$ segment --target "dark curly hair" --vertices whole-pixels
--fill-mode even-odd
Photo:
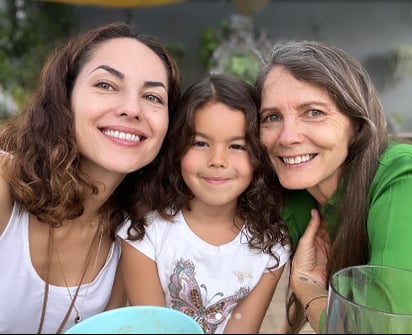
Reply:
[[[87,63],[99,44],[112,39],[125,37],[136,39],[151,49],[163,62],[168,75],[168,100],[169,114],[173,112],[181,94],[181,81],[179,69],[169,52],[153,37],[135,32],[128,24],[115,22],[110,24],[90,30],[72,38],[50,56],[43,68],[39,80],[39,85],[28,104],[16,117],[2,125],[0,136],[0,148],[9,153],[11,159],[6,160],[2,171],[10,186],[13,200],[18,202],[21,208],[36,216],[42,222],[46,222],[53,226],[59,226],[63,220],[76,218],[83,213],[86,190],[97,194],[97,185],[90,182],[80,169],[80,157],[74,134],[74,120],[71,108],[71,95],[75,81],[82,67]],[[139,179],[140,170],[127,176],[104,205],[102,212],[110,221],[112,238],[117,227],[121,223],[134,200],[136,185]]]

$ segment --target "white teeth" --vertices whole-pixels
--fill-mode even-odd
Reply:
[[[291,165],[303,163],[308,161],[312,159],[315,156],[312,154],[308,154],[299,156],[291,157],[283,157],[282,159],[285,164]]]
[[[110,130],[106,129],[102,132],[106,135],[111,137],[116,138],[123,140],[135,142],[140,142],[140,137],[134,134],[122,132],[117,130]]]

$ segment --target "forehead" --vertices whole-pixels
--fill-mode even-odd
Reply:
[[[327,101],[329,103],[336,103],[329,94],[326,88],[316,83],[296,79],[290,71],[280,66],[275,66],[268,74],[263,84],[262,91],[262,100],[279,100],[286,99],[290,100],[311,99],[318,99]]]
[[[237,126],[241,126],[242,130],[246,123],[246,119],[245,114],[242,110],[235,109],[223,103],[219,102],[209,102],[197,109],[194,114],[194,123],[196,128],[199,129],[203,127],[207,127],[214,131],[222,133],[233,131]]]
[[[133,76],[144,76],[146,80],[150,80],[167,82],[167,72],[164,64],[157,54],[144,44],[136,39],[132,38],[123,37],[121,38],[115,38],[99,43],[91,55],[88,61],[84,66],[82,71],[88,72],[97,67],[103,64],[108,65],[123,73]]]

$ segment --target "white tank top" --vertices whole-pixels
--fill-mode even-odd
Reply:
[[[28,229],[29,217],[28,212],[19,212],[16,203],[8,224],[0,239],[0,333],[8,333],[33,334],[37,332],[40,320],[44,294],[45,282],[39,277],[32,264],[29,249]],[[120,254],[120,243],[118,239],[113,244],[105,264],[101,271],[92,283],[81,286],[76,302],[76,307],[83,319],[103,311],[108,304]],[[56,333],[69,307],[71,300],[66,287],[59,287],[50,285],[47,308],[42,333]],[[74,325],[75,312],[73,309],[62,332]],[[72,297],[77,287],[70,287]]]

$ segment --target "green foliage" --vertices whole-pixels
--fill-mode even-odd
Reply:
[[[201,42],[200,57],[203,65],[208,69],[211,65],[211,57],[213,53],[213,51],[217,48],[219,44],[216,33],[215,29],[211,27],[209,27],[202,33],[201,38]]]
[[[214,51],[223,41],[229,38],[232,32],[232,28],[231,28],[227,19],[222,19],[217,28],[213,27],[206,28],[201,35],[201,41],[200,56],[202,63],[206,68],[210,68],[212,64],[211,63],[211,58]]]
[[[20,106],[36,85],[39,72],[51,50],[68,37],[72,32],[72,27],[76,26],[71,6],[46,2],[23,0],[25,1],[3,0],[4,4],[0,9],[0,88],[7,94],[11,95]]]
[[[406,44],[400,44],[392,49],[389,54],[389,64],[391,72],[391,77],[392,81],[396,82],[400,80],[405,77],[405,75],[412,75],[412,45]]]
[[[254,83],[257,74],[260,68],[260,65],[257,60],[255,56],[249,52],[245,51],[241,54],[240,52],[232,54],[226,63],[224,68],[225,72],[236,75],[248,82],[252,84]]]
[[[235,75],[245,80],[250,83],[254,83],[257,74],[260,68],[260,64],[256,55],[250,50],[256,46],[247,44],[241,32],[226,19],[221,21],[218,27],[210,27],[203,31],[201,38],[201,51],[200,55],[203,66],[210,71],[211,69],[221,71]],[[215,52],[219,52],[219,56],[215,56]]]

